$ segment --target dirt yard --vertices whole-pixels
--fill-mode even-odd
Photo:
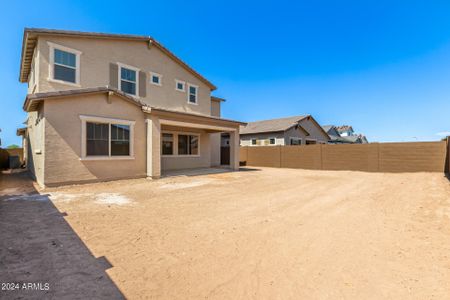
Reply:
[[[0,298],[33,297],[77,298],[81,299],[98,298],[223,299],[450,299],[450,182],[440,173],[394,174],[297,170],[262,168],[240,172],[166,178],[156,181],[143,179],[49,189],[33,195],[34,188],[24,175],[3,175],[0,184],[0,282],[49,282],[49,290],[0,291]]]

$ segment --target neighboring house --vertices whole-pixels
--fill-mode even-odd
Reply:
[[[255,122],[250,122],[245,126],[241,126],[240,133],[240,142],[241,146],[257,146],[280,145],[305,145],[321,143],[327,143],[329,139],[329,136],[315,120],[312,116],[309,115],[305,116],[296,116],[284,118],[259,121]]]
[[[368,142],[365,136],[364,136],[360,134],[356,135],[341,137],[350,143],[357,144],[367,144]]]
[[[369,143],[367,139],[364,135],[360,134],[355,134],[352,126],[344,125],[342,126],[326,125],[322,127],[328,134],[330,137],[329,143],[338,144],[362,144]]]
[[[221,133],[227,133],[230,147],[228,160],[230,168],[236,170],[239,166],[239,126],[246,123],[220,118],[220,107],[224,100],[210,95],[216,87],[150,36],[143,36],[40,29],[24,29],[19,82],[28,83],[28,92],[23,107],[28,114],[26,132],[19,131],[25,136],[27,148],[27,166],[40,185],[51,185],[143,177],[159,178],[165,171],[216,166],[221,165]]]
[[[343,125],[341,126],[337,126],[336,129],[340,135],[341,137],[352,136],[354,134],[354,130],[353,130],[352,126],[347,125]]]

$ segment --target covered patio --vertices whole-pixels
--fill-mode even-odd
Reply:
[[[147,176],[151,178],[160,178],[162,175],[178,173],[182,170],[213,168],[225,166],[221,165],[221,134],[226,133],[229,138],[229,155],[229,165],[226,166],[229,170],[239,170],[239,126],[246,123],[209,116],[207,116],[184,112],[178,112],[145,106],[143,110],[147,115],[146,121],[147,127]]]

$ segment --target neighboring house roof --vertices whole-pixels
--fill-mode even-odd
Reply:
[[[330,141],[334,143],[351,143],[350,141],[345,139],[344,137],[333,135],[329,135],[330,137]]]
[[[340,137],[347,141],[351,143],[359,143],[361,142],[361,138],[360,137],[355,135],[356,136],[346,136]]]
[[[131,96],[130,96],[119,90],[107,86],[105,87],[88,88],[69,90],[30,94],[27,95],[22,108],[26,111],[33,111],[37,109],[40,103],[47,99],[56,98],[65,98],[83,95],[107,93],[110,95],[115,95],[131,103],[136,105],[146,112],[150,112],[152,110],[162,112],[168,112],[180,115],[191,116],[197,118],[221,121],[235,123],[241,125],[246,125],[247,123],[213,116],[209,116],[193,113],[183,112],[156,107],[153,107],[146,104]]]
[[[361,134],[359,135],[362,141],[362,143],[368,143],[368,140],[366,136]]]
[[[362,135],[354,135],[352,136],[348,136],[342,137],[344,140],[349,142],[350,143],[355,143],[364,144],[368,143],[367,139]]]
[[[323,131],[326,131],[328,134],[330,130],[336,127],[333,125],[325,125],[321,127],[325,130]]]
[[[341,126],[336,126],[336,130],[340,133],[347,131],[354,131],[352,127],[352,126],[347,125],[343,125]]]
[[[240,128],[240,134],[249,134],[265,132],[275,132],[284,131],[290,128],[295,125],[300,121],[308,117],[309,116],[294,116],[290,117],[275,119],[265,120],[253,122],[248,122],[247,126]]]
[[[213,90],[217,89],[215,85],[202,76],[187,64],[153,38],[148,36],[121,34],[114,34],[90,32],[71,31],[63,30],[32,28],[25,28],[24,33],[22,48],[20,71],[19,82],[27,82],[33,56],[33,52],[39,35],[59,36],[80,37],[86,38],[109,39],[130,40],[147,42],[149,49],[152,45],[160,50],[185,69],[203,82]]]
[[[295,116],[283,118],[274,119],[258,121],[254,122],[249,122],[245,127],[241,125],[240,132],[241,135],[248,134],[262,133],[269,132],[276,132],[285,131],[289,129],[294,126],[298,125],[302,120],[309,120],[316,124],[317,127],[322,131],[325,136],[330,137],[310,114],[305,116]],[[300,126],[302,130],[309,134],[304,128]]]

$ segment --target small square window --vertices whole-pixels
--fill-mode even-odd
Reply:
[[[185,90],[185,82],[176,80],[176,89],[177,91],[181,91],[184,92]]]
[[[271,145],[275,145],[276,140],[274,139],[276,138],[270,138],[269,141],[270,146]]]
[[[252,145],[256,145],[257,144],[257,140],[255,139],[251,139],[251,143]]]
[[[154,84],[155,85],[159,85],[160,87],[162,80],[162,76],[160,74],[154,73],[150,73],[151,79],[150,78],[150,83]]]

